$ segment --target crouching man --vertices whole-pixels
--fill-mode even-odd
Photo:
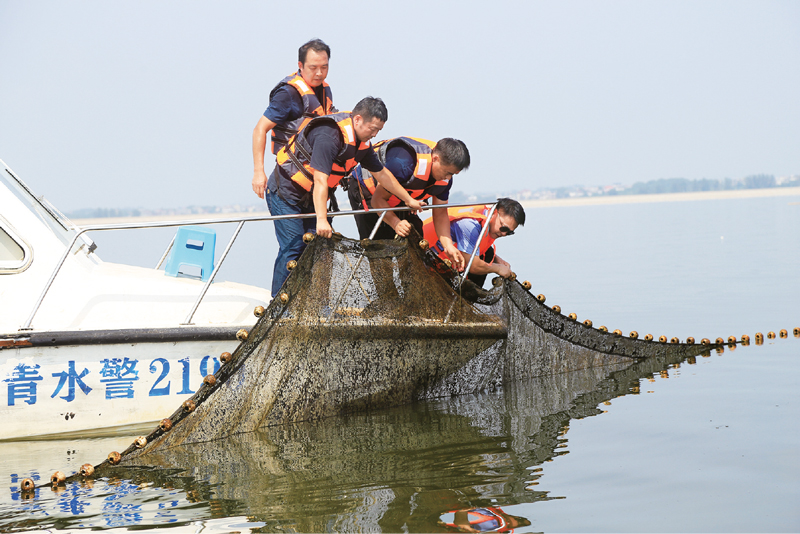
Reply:
[[[497,255],[494,243],[499,238],[513,235],[518,227],[525,223],[525,213],[518,201],[508,198],[499,198],[496,208],[489,220],[488,215],[492,206],[483,206],[460,208],[448,208],[447,213],[450,223],[450,233],[454,243],[462,257],[463,266],[467,265],[474,250],[483,227],[489,225],[478,247],[478,252],[471,266],[468,278],[481,288],[488,274],[493,273],[505,278],[511,276],[511,265]],[[424,221],[423,232],[425,238],[444,260],[448,257],[438,238],[433,217]]]

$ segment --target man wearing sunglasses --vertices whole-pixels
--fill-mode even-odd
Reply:
[[[459,252],[462,256],[464,266],[468,263],[484,225],[489,224],[478,248],[478,253],[470,269],[468,278],[481,288],[488,274],[493,273],[505,278],[511,276],[511,266],[496,254],[494,242],[498,238],[514,235],[516,228],[525,223],[525,213],[518,201],[508,198],[499,198],[497,202],[497,206],[491,218],[486,221],[492,206],[480,206],[473,208],[448,208],[451,236]],[[432,219],[427,219],[423,226],[424,237],[444,260],[446,256],[440,243],[437,238]]]

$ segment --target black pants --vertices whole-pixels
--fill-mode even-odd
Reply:
[[[362,193],[368,205],[371,209],[371,194],[362,185],[359,191],[359,184],[354,177],[350,177],[348,185],[348,197],[353,210],[363,210],[362,197]],[[379,214],[375,213],[369,213],[362,215],[354,215],[359,235],[361,239],[368,238],[379,218]],[[423,224],[419,216],[408,211],[398,211],[393,212],[399,219],[409,221],[421,237],[423,234]],[[373,239],[393,239],[396,233],[392,227],[384,222],[378,229]]]
[[[471,281],[475,283],[479,287],[483,287],[488,274],[477,275],[477,274],[470,273],[467,278]],[[493,262],[495,253],[493,247],[490,247],[484,255],[480,256],[480,259],[487,263],[491,264]],[[469,256],[466,261],[469,262]]]

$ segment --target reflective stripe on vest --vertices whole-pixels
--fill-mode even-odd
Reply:
[[[284,147],[277,153],[277,164],[283,175],[296,183],[306,191],[311,191],[313,186],[313,170],[310,165],[312,150],[307,138],[307,133],[313,128],[324,122],[328,122],[337,126],[342,135],[343,147],[334,160],[328,180],[328,188],[336,187],[341,179],[350,172],[372,147],[370,142],[357,143],[350,112],[342,112],[335,114],[312,118],[298,134],[292,137]]]
[[[331,114],[332,105],[332,92],[328,84],[323,81],[323,103],[319,101],[313,88],[311,88],[298,72],[286,77],[275,86],[270,93],[270,100],[279,89],[286,85],[290,85],[300,94],[303,104],[303,114],[295,120],[277,124],[271,131],[271,150],[274,155],[286,144],[291,137],[304,128],[313,117]]]
[[[434,181],[431,176],[432,160],[432,150],[436,146],[435,142],[418,138],[404,137],[400,137],[379,142],[374,145],[375,151],[382,164],[386,165],[386,154],[389,148],[397,144],[403,144],[414,151],[416,155],[416,163],[413,176],[406,183],[402,185],[412,198],[422,201],[433,196],[440,194],[448,185],[450,181]],[[374,177],[364,178],[364,184],[369,192],[374,195],[377,185]],[[388,202],[391,207],[396,207],[403,202],[397,197],[392,195]]]
[[[485,225],[488,213],[492,206],[476,206],[474,207],[460,207],[448,208],[447,211],[450,224],[458,220],[467,218],[477,220],[480,224],[482,228]],[[447,259],[448,257],[443,248],[436,232],[432,216],[423,222],[423,235],[426,240],[434,246],[442,259]],[[493,246],[495,239],[491,238],[487,229],[479,246],[479,257],[483,258],[488,249]],[[457,248],[459,244],[454,241]],[[471,251],[465,253],[470,255]]]

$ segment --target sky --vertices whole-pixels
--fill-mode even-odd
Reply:
[[[721,179],[764,173],[779,176],[800,174],[800,1],[647,1],[607,0],[364,2],[307,0],[303,2],[103,1],[48,2],[0,0],[0,157],[35,191],[64,211],[86,208],[152,208],[260,203],[252,191],[252,130],[268,103],[268,93],[277,81],[297,68],[297,48],[310,38],[323,38],[332,48],[328,80],[338,109],[347,110],[367,94],[384,99],[390,116],[378,139],[405,135],[435,140],[446,136],[462,139],[470,149],[472,166],[456,177],[454,192],[507,194],[517,190],[583,185],[629,184],[662,178]]]

